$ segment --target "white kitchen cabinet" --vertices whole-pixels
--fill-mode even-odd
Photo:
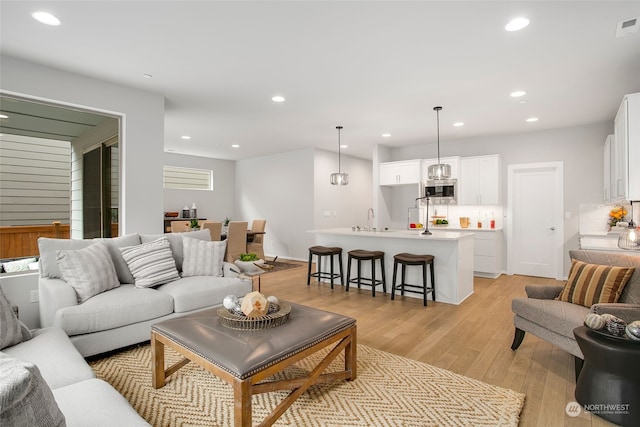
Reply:
[[[614,134],[611,165],[611,188],[612,194],[611,201],[640,200],[640,170],[635,164],[640,157],[640,93],[635,93],[624,97],[615,119],[614,126]]]
[[[604,146],[603,153],[603,200],[606,202],[610,202],[612,198],[611,185],[612,181],[611,177],[612,171],[611,164],[613,144],[614,135],[609,135],[606,139]]]
[[[489,156],[482,156],[462,158],[460,162],[460,176],[458,184],[459,195],[458,202],[459,205],[497,205],[501,204],[502,181],[503,167],[502,160],[499,155],[491,155]]]
[[[460,157],[454,156],[456,157],[440,157],[440,163],[447,164],[451,166],[451,174],[450,179],[459,179]],[[424,159],[421,161],[422,175],[423,179],[426,180],[428,179],[428,167],[438,163],[438,159],[437,158],[433,159]]]
[[[490,232],[476,232],[474,235],[474,276],[496,278],[502,273],[502,246],[503,234],[501,230]]]
[[[399,185],[416,184],[420,183],[421,175],[420,160],[408,160],[406,161],[401,161],[380,163],[379,168],[379,185],[388,186]]]

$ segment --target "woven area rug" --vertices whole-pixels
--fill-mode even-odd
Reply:
[[[342,381],[312,387],[295,402],[274,425],[279,426],[365,427],[405,426],[517,426],[525,396],[515,391],[491,385],[438,368],[358,344],[358,378],[351,382]],[[193,363],[189,363],[171,376],[163,388],[155,390],[151,385],[151,354],[149,345],[136,347],[91,363],[98,377],[107,381],[119,391],[146,420],[154,426],[233,426],[233,394],[232,387]],[[252,400],[254,425],[259,423],[286,395],[286,391],[255,395]],[[311,368],[310,363],[320,357],[321,352],[287,369],[283,375],[287,377],[295,376]],[[181,357],[171,350],[166,350],[166,363],[173,363]]]

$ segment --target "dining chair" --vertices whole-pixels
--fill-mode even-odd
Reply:
[[[255,253],[259,258],[264,260],[265,258],[263,246],[264,234],[256,234],[251,242],[247,242],[246,247],[247,253]],[[251,232],[264,232],[266,225],[266,220],[259,220],[257,219],[252,221]]]
[[[242,253],[246,253],[246,245],[248,221],[230,221],[227,233],[227,244],[226,248],[225,261],[232,263],[239,258]]]
[[[200,226],[204,229],[208,229],[210,230],[211,238],[212,241],[221,241],[222,222],[210,221],[206,220],[208,221],[202,221]]]
[[[171,232],[174,233],[184,232],[188,231],[190,223],[189,219],[184,221],[178,220],[175,221],[171,221]]]

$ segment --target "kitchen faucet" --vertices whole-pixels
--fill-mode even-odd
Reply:
[[[369,208],[367,212],[367,230],[370,231],[372,230],[372,220],[375,216],[374,217],[374,212],[373,208]]]

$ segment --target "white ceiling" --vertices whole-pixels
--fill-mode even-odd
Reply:
[[[166,99],[165,150],[226,159],[240,159],[310,147],[337,151],[337,124],[343,125],[342,142],[348,146],[342,153],[370,159],[376,143],[394,146],[434,143],[436,136],[435,104],[444,106],[440,116],[441,143],[483,135],[515,133],[612,121],[623,94],[640,91],[640,33],[615,39],[617,22],[640,16],[640,1],[501,2],[295,1],[282,2],[208,1],[0,1],[0,50],[4,54],[163,95]],[[60,27],[47,27],[30,18],[31,11],[47,10],[63,21]],[[523,31],[508,33],[503,26],[515,16],[525,16],[532,22]],[[527,91],[525,98],[515,99],[508,95],[517,88]],[[286,102],[278,104],[271,101],[273,95],[284,95]],[[536,116],[540,121],[527,124],[525,118]],[[452,127],[457,120],[465,123],[464,127]],[[181,140],[182,135],[192,136],[190,141]],[[387,131],[391,138],[380,137]]]

